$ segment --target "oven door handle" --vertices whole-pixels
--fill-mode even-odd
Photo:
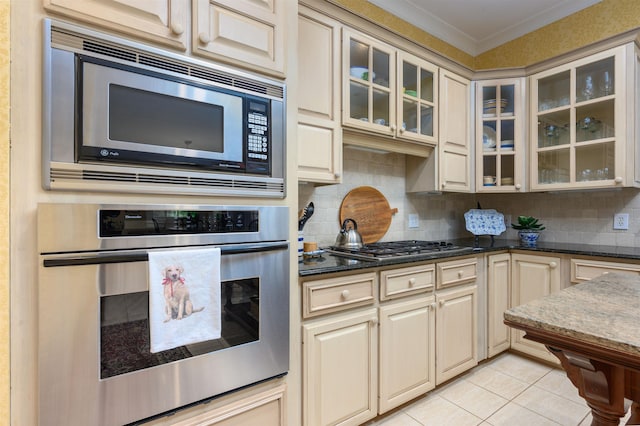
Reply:
[[[141,262],[148,261],[148,251],[142,252],[114,253],[87,255],[47,258],[43,260],[43,267],[49,267],[76,266],[134,262]],[[248,254],[282,250],[286,250],[290,247],[288,242],[263,242],[265,243],[241,244],[229,246],[218,246],[221,251],[221,255]]]

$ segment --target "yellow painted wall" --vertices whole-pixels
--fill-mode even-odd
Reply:
[[[475,59],[475,70],[485,69],[519,67],[526,66],[569,52],[576,49],[616,35],[640,27],[640,0],[604,0],[599,3],[491,50],[478,55]]]
[[[384,27],[403,35],[472,69],[479,70],[502,68],[524,67],[559,55],[633,29],[640,28],[640,0],[606,0],[498,47],[474,57],[398,18],[364,0],[330,0]]]
[[[10,140],[9,136],[10,110],[10,12],[10,0],[0,0],[0,171],[0,215],[2,222],[0,222],[0,276],[9,277],[9,164]],[[9,321],[9,280],[3,278],[0,282],[0,425],[9,425],[10,387],[10,360],[9,355],[10,349],[9,338],[10,334]]]

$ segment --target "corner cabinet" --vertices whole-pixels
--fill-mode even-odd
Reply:
[[[340,90],[340,27],[338,22],[300,5],[298,20],[298,73],[301,90],[298,91],[298,180],[322,184],[340,183],[342,176],[342,140]]]
[[[407,153],[412,153],[410,145],[397,146],[401,141],[432,146],[437,143],[438,68],[425,60],[349,28],[344,28],[342,41],[343,63],[343,113],[342,122],[345,127],[357,131],[377,134],[386,138],[387,149],[398,152],[407,149]]]
[[[525,126],[526,121],[524,104],[525,94],[524,78],[507,79],[480,81],[476,82],[476,99],[475,103],[476,117],[476,140],[475,144],[476,160],[476,183],[475,187],[477,192],[518,192],[526,190],[525,179]]]
[[[127,34],[184,51],[187,47],[187,32],[189,15],[188,0],[167,0],[127,2],[119,1],[106,2],[99,0],[44,0],[44,7],[46,11],[63,15],[98,26]]]
[[[511,307],[511,256],[508,252],[492,255],[487,256],[488,267],[487,270],[487,296],[488,300],[487,309],[487,353],[488,357],[492,357],[510,348],[510,328],[504,324],[504,312]]]
[[[634,186],[635,135],[634,131],[636,120],[634,115],[637,63],[638,57],[634,43],[629,43],[535,74],[531,76],[531,124],[530,129],[531,151],[531,190],[587,189]]]

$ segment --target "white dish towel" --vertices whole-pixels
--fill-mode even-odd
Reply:
[[[220,338],[221,334],[220,265],[220,248],[207,249],[150,252],[148,264],[149,268],[149,311],[150,351],[154,353],[193,343]]]

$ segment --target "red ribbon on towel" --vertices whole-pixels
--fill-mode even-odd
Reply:
[[[170,294],[172,298],[173,296],[173,283],[174,281],[172,279],[165,277],[162,283],[162,285],[170,285]],[[177,280],[182,284],[184,284],[184,278],[181,277]]]

